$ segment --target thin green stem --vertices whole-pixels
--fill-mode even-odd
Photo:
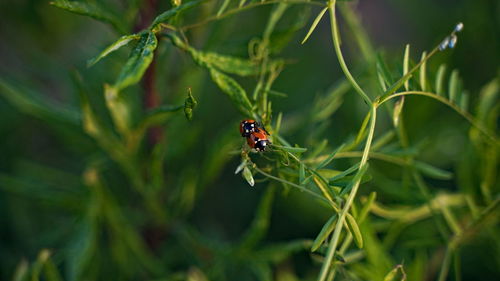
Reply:
[[[281,183],[295,187],[302,191],[307,193],[320,200],[330,205],[331,203],[330,201],[318,194],[308,189],[303,186],[290,182],[267,173],[255,166],[256,167],[253,167],[257,172],[271,179],[281,182]]]
[[[326,277],[333,259],[334,254],[337,247],[344,222],[347,214],[351,206],[356,195],[361,181],[361,177],[359,177],[354,184],[350,193],[340,214],[330,242],[327,254],[322,266],[318,280],[320,281],[324,281]],[[371,114],[370,127],[367,139],[361,160],[359,169],[357,173],[360,173],[366,165],[369,157],[369,153],[375,129],[376,119],[376,112],[377,106],[375,103],[371,108]]]
[[[235,8],[228,10],[222,14],[218,15],[211,16],[197,23],[189,24],[179,28],[179,29],[184,31],[201,26],[213,21],[219,20],[231,15],[260,6],[268,5],[273,4],[279,3],[292,4],[302,4],[320,6],[324,6],[324,3],[319,2],[315,1],[299,0],[271,0],[269,1],[261,2],[257,2]]]
[[[368,96],[362,89],[353,77],[350,72],[346,64],[341,51],[340,46],[340,42],[338,28],[336,20],[335,8],[336,0],[333,0],[328,3],[329,7],[331,27],[331,33],[335,51],[339,61],[339,63],[345,75],[356,91],[363,99],[367,104],[367,105],[371,105],[372,103],[371,99]]]
[[[489,138],[492,143],[498,146],[500,145],[500,143],[494,135],[485,128],[482,124],[475,120],[473,116],[472,116],[467,112],[463,110],[457,105],[446,99],[446,98],[430,92],[414,91],[404,91],[406,92],[401,92],[389,95],[390,96],[382,97],[377,105],[380,105],[391,99],[401,96],[410,95],[416,95],[429,97],[434,99],[446,105],[455,111],[469,122],[472,126],[476,127],[479,131]]]

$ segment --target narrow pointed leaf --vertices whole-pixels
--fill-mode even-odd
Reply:
[[[348,226],[348,228],[351,233],[358,248],[363,248],[363,241],[362,237],[361,232],[357,223],[354,217],[349,213],[347,213],[346,220],[346,222]]]
[[[157,46],[157,39],[154,33],[150,32],[146,32],[142,34],[140,39],[137,45],[132,52],[115,83],[113,87],[119,91],[131,85],[135,84],[140,81],[144,73],[152,61],[153,60],[154,52]]]
[[[467,111],[468,110],[469,98],[469,93],[466,91],[464,91],[461,95],[460,101],[459,105],[460,107],[463,111]]]
[[[224,12],[228,6],[230,2],[230,0],[224,0],[224,1],[221,6],[217,13],[218,18],[222,13],[224,13]]]
[[[360,224],[361,223],[362,223],[366,217],[369,212],[371,208],[371,206],[376,199],[377,192],[371,192],[368,198],[364,204],[357,218]]]
[[[154,29],[155,27],[161,23],[167,22],[169,20],[173,17],[180,14],[185,11],[200,4],[203,0],[194,0],[196,1],[191,1],[178,6],[162,13],[156,17],[151,25],[150,29]]]
[[[323,161],[316,167],[316,169],[320,169],[324,167],[330,163],[334,158],[337,153],[344,147],[344,144],[343,144],[336,149]]]
[[[456,69],[452,71],[449,82],[449,88],[448,86],[449,92],[449,100],[454,103],[456,103],[456,102],[459,97],[458,97],[460,89],[460,83],[458,69],[457,71]]]
[[[411,44],[407,44],[405,48],[403,64],[403,75],[405,75],[408,73],[409,67],[410,46],[410,45]],[[405,90],[408,91],[409,89],[409,80],[407,80],[404,84]]]
[[[325,224],[322,228],[320,232],[314,241],[312,246],[311,247],[311,252],[313,252],[317,250],[327,238],[333,230],[335,226],[335,223],[337,219],[337,214],[334,214]]]
[[[300,163],[299,168],[299,183],[302,184],[304,182],[305,178],[305,168],[303,163]]]
[[[426,86],[427,82],[426,71],[426,61],[424,60],[427,55],[428,54],[424,51],[422,54],[421,61],[423,61],[421,66],[420,67],[419,77],[420,85],[422,91],[426,91],[427,87]]]
[[[356,171],[359,167],[359,164],[361,163],[357,163],[355,164],[346,170],[334,176],[329,179],[329,182],[332,183],[345,177],[350,174],[351,174]]]
[[[218,86],[232,101],[244,116],[253,116],[252,111],[252,105],[250,101],[247,96],[246,91],[232,78],[228,76],[223,73],[211,68],[210,70],[211,78]]]
[[[140,38],[140,36],[136,34],[131,34],[133,35],[125,35],[121,37],[116,41],[110,45],[105,49],[98,55],[92,59],[88,61],[87,65],[88,67],[92,66],[106,56],[115,51],[126,45],[132,41]]]
[[[307,151],[307,148],[295,147],[285,146],[277,145],[273,145],[273,147],[275,147],[291,153],[303,153]]]
[[[415,168],[424,174],[432,178],[443,180],[448,180],[452,178],[453,177],[453,173],[440,169],[423,162],[415,161],[414,164]]]
[[[317,16],[313,22],[308,32],[302,41],[301,44],[304,44],[308,39],[317,26],[320,21],[324,15],[325,13],[328,9],[328,7],[325,7]]]
[[[394,106],[393,115],[393,123],[396,128],[399,124],[399,122],[403,107],[404,106],[405,96],[401,96],[396,102]]]
[[[435,86],[436,94],[443,96],[444,94],[444,78],[446,71],[446,65],[444,64],[442,64],[438,69],[436,76],[436,84]]]
[[[188,88],[188,96],[185,100],[184,111],[186,117],[190,122],[192,119],[192,115],[193,109],[197,106],[197,102],[195,98],[192,95],[191,88]]]

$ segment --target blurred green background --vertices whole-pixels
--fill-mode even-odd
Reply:
[[[120,36],[108,25],[87,17],[75,15],[39,0],[5,0],[0,3],[0,78],[3,86],[0,93],[0,280],[11,280],[16,270],[28,264],[33,271],[41,249],[49,249],[58,274],[65,280],[201,280],[202,274],[211,280],[263,280],[265,275],[275,280],[315,280],[321,264],[302,244],[315,238],[331,212],[306,195],[267,180],[258,181],[252,188],[234,171],[240,162],[239,153],[244,143],[237,128],[243,117],[211,80],[206,70],[194,64],[189,56],[162,38],[155,55],[155,85],[162,104],[183,105],[188,86],[199,103],[190,122],[180,113],[174,113],[160,129],[163,135],[161,146],[153,147],[149,139],[142,143],[132,172],[150,182],[163,178],[153,193],[142,194],[132,186],[130,175],[82,128],[80,89],[85,88],[91,103],[106,128],[113,132],[111,117],[104,102],[103,85],[115,81],[132,48],[124,47],[88,69],[86,62]],[[460,20],[465,26],[455,49],[437,54],[428,64],[429,74],[434,76],[439,65],[445,63],[449,69],[457,69],[474,105],[483,86],[499,75],[500,49],[500,1],[446,0],[370,0],[351,3],[377,52],[382,53],[391,71],[401,73],[404,45],[411,44],[411,58],[418,62],[422,51],[432,49]],[[273,85],[274,90],[288,94],[287,98],[273,97],[273,118],[283,111],[283,120],[280,134],[293,144],[313,150],[326,138],[331,149],[354,137],[366,113],[366,107],[351,89],[344,96],[342,106],[329,118],[320,124],[307,123],[316,103],[343,77],[332,47],[327,14],[306,44],[299,44],[320,8],[291,4],[275,29],[273,36],[290,35],[281,52],[272,55],[289,61]],[[427,179],[434,195],[443,192],[479,194],[481,156],[477,156],[468,136],[470,125],[461,117],[443,105],[425,98],[407,97],[404,114],[409,141],[419,150],[416,158],[455,174],[451,180]],[[431,219],[422,220],[402,230],[388,241],[384,229],[389,222],[371,214],[373,223],[361,230],[384,242],[382,250],[397,264],[415,266],[408,280],[434,280],[443,257],[443,244]],[[273,5],[264,5],[186,31],[191,45],[198,49],[248,58],[248,44],[252,39],[261,37]],[[498,224],[494,224],[461,249],[461,280],[499,280],[500,274]],[[361,186],[361,196],[376,190],[378,202],[410,207],[424,203],[413,182],[404,188],[402,169],[375,159],[370,165],[372,180]],[[365,61],[341,15],[340,22],[344,54],[354,74],[366,88],[376,89]],[[268,229],[264,225],[256,244],[241,251],[234,248],[254,229],[250,227],[262,198],[269,198],[271,211]],[[109,8],[130,24],[130,33],[140,21],[131,8],[150,5],[150,1],[133,0],[92,1]],[[194,23],[216,13],[222,1],[208,1],[182,17],[178,23]],[[144,114],[144,92],[139,84],[126,90],[136,116]],[[376,126],[380,134],[392,126],[390,116],[383,112]],[[497,163],[492,159],[492,194],[498,196]],[[355,159],[341,159],[333,164],[335,169],[343,170],[355,163]],[[170,1],[157,1],[153,16],[170,8]],[[163,166],[154,171],[149,165],[163,152]],[[255,78],[238,79],[247,90],[255,86]],[[455,215],[466,220],[468,211],[458,208]],[[335,280],[358,280],[348,274]],[[264,165],[266,158],[256,156],[256,163]],[[14,86],[15,92],[7,92],[5,85]],[[413,263],[420,255],[423,266]],[[490,105],[498,110],[498,98]],[[82,85],[78,86],[75,76],[81,77]],[[492,129],[498,133],[498,118]],[[290,251],[280,247],[288,243]],[[479,206],[488,203],[477,199]]]

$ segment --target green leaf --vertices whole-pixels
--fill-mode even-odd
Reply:
[[[386,65],[381,53],[378,53],[376,58],[377,62],[376,64],[377,66],[377,73],[379,80],[380,85],[382,90],[386,91],[389,86],[394,83],[394,81]]]
[[[153,60],[154,52],[157,46],[157,39],[154,33],[150,32],[146,32],[142,34],[140,39],[137,45],[132,52],[116,81],[114,87],[118,92],[125,88],[138,82],[139,82],[144,73],[152,61]]]
[[[250,60],[232,56],[224,55],[212,52],[204,52],[193,49],[195,48],[188,47],[188,51],[192,56],[196,63],[203,66],[208,67],[214,67],[221,71],[226,73],[235,74],[241,76],[245,76],[258,75],[261,71],[261,65],[255,61]],[[282,60],[272,60],[263,71],[266,72],[276,67],[276,65],[285,63]]]
[[[369,165],[368,163],[361,167],[353,178],[345,188],[340,192],[340,196],[342,196],[348,193],[352,188],[355,183],[359,181],[361,182],[365,173],[366,172]]]
[[[316,167],[316,169],[320,169],[324,167],[330,163],[334,158],[337,153],[344,147],[344,143],[337,148],[323,161]]]
[[[245,90],[232,78],[228,76],[223,73],[218,71],[213,68],[210,68],[210,72],[212,80],[216,83],[221,90],[228,96],[244,116],[253,116],[252,104],[248,98]]]
[[[456,70],[456,69],[452,71],[449,82],[449,100],[454,103],[458,102],[457,101],[457,98],[459,98],[460,88],[460,82],[458,70]]]
[[[132,123],[130,106],[122,95],[119,95],[119,90],[116,88],[105,84],[104,92],[106,105],[111,114],[112,119],[114,124],[119,131],[124,134],[127,134],[129,130]]]
[[[151,30],[156,28],[157,26],[158,25],[169,20],[173,17],[178,15],[187,10],[200,4],[203,0],[194,0],[196,1],[191,1],[183,4],[174,8],[168,10],[162,13],[155,18],[149,29]]]
[[[87,66],[90,67],[111,53],[117,50],[131,42],[131,41],[136,40],[140,38],[140,35],[134,34],[130,34],[132,35],[125,35],[121,37],[105,49],[98,55],[87,62]]]
[[[423,162],[415,161],[414,164],[415,168],[424,174],[432,178],[443,180],[448,180],[452,178],[453,177],[453,173],[446,171],[430,165]]]
[[[273,147],[278,148],[285,151],[292,153],[303,153],[307,151],[307,148],[295,147],[285,146],[277,145],[273,145]]]
[[[446,71],[446,66],[445,64],[441,64],[438,69],[436,76],[436,87],[435,85],[436,94],[441,95],[439,96],[444,96],[444,78]]]
[[[410,45],[411,44],[407,44],[405,48],[403,63],[403,75],[405,75],[408,73],[409,67],[410,46]],[[405,90],[408,91],[409,89],[409,80],[407,80],[404,84]]]
[[[299,184],[302,184],[304,182],[305,178],[305,168],[303,163],[300,163],[299,168]]]
[[[385,276],[383,281],[405,281],[406,279],[406,274],[402,265],[398,265],[393,269]],[[400,271],[400,274],[397,273]]]
[[[346,221],[349,230],[353,236],[355,242],[358,248],[363,248],[363,241],[361,233],[358,225],[354,217],[349,213],[347,213],[346,217]]]
[[[325,223],[320,232],[314,241],[312,246],[311,247],[311,252],[313,252],[317,250],[327,238],[332,231],[333,231],[337,217],[337,214],[335,214]]]
[[[420,67],[419,78],[421,89],[422,91],[426,91],[427,88],[426,83],[427,85],[426,65],[426,61],[424,60],[427,55],[428,54],[424,51],[422,54],[421,61],[423,61],[421,66]]]
[[[483,122],[487,122],[486,121],[488,114],[495,106],[498,102],[497,100],[500,93],[500,82],[497,77],[487,84],[481,89],[480,94],[479,102],[477,108],[477,118]]]
[[[393,123],[396,128],[399,124],[399,122],[403,107],[404,106],[405,96],[401,96],[396,102],[394,105],[393,116]]]
[[[192,113],[193,109],[197,106],[197,102],[192,95],[191,88],[188,88],[188,96],[185,100],[184,111],[186,117],[190,122],[192,119]]]
[[[308,39],[317,26],[320,21],[325,13],[328,9],[328,7],[323,8],[321,11],[317,16],[313,22],[308,32],[302,41],[301,44],[304,44]]]
[[[70,12],[81,15],[88,16],[95,19],[111,24],[117,31],[121,33],[125,33],[126,29],[122,20],[118,17],[111,13],[104,10],[100,7],[94,4],[74,1],[60,0],[54,0],[56,1],[50,2],[50,4]]]
[[[460,108],[462,111],[466,111],[468,110],[469,100],[469,95],[468,91],[464,91],[463,93],[462,91],[461,97],[459,103]]]
[[[217,17],[219,17],[226,9],[230,2],[230,0],[224,0],[224,1],[221,6],[217,13]]]
[[[243,173],[242,174],[243,178],[247,181],[249,185],[253,187],[255,183],[252,173],[248,167],[249,166],[245,166],[243,169]]]
[[[170,105],[163,105],[165,106],[160,106],[149,112],[138,127],[142,127],[142,128],[146,129],[150,127],[160,125],[166,122],[172,115],[174,113],[180,110],[185,108],[185,105],[180,105],[176,106]]]
[[[329,182],[332,183],[343,178],[352,173],[356,171],[359,167],[360,163],[357,163],[355,164],[349,168],[342,172],[329,179]]]
[[[29,268],[29,263],[24,259],[22,259],[16,267],[16,268],[13,275],[12,281],[22,281],[27,280],[28,276]]]
[[[17,83],[5,80],[0,77],[0,96],[4,97],[6,100],[20,111],[24,113],[35,117],[45,121],[50,124],[57,123],[75,126],[79,126],[81,117],[79,114],[77,109],[69,107],[66,105],[57,103],[37,93],[23,87],[21,83]]]
[[[368,198],[364,204],[357,218],[360,224],[361,223],[362,223],[366,217],[369,212],[371,208],[371,206],[376,199],[377,192],[371,192]]]

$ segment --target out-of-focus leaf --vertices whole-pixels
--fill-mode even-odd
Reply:
[[[263,260],[271,262],[274,264],[277,264],[283,261],[287,258],[292,254],[306,249],[311,246],[311,240],[294,240],[289,242],[283,243],[274,243],[271,245],[267,246],[263,249],[257,251],[255,256],[257,260]]]
[[[335,86],[329,91],[325,97],[322,97],[316,102],[312,111],[312,118],[314,122],[318,122],[323,121],[327,119],[342,105],[343,101],[343,96],[351,87],[350,83],[346,80],[342,80],[339,84]]]
[[[144,32],[141,36],[137,45],[132,52],[125,65],[122,69],[114,85],[114,87],[118,92],[125,88],[129,86],[137,83],[142,77],[144,73],[152,61],[153,60],[154,52],[157,46],[157,39],[154,33],[150,32]]]
[[[230,0],[224,0],[224,1],[219,9],[217,13],[217,16],[220,16],[223,12],[224,14],[224,12],[228,6],[230,2]]]
[[[121,37],[105,49],[98,55],[87,62],[88,67],[92,66],[111,53],[119,49],[134,40],[138,40],[141,36],[137,34],[132,34],[130,35],[125,35]]]
[[[362,223],[365,218],[370,210],[371,206],[375,201],[377,193],[375,192],[371,192],[368,198],[364,204],[362,208],[357,217],[359,223]]]
[[[58,104],[43,97],[18,85],[14,85],[14,83],[0,78],[0,96],[2,96],[6,99],[21,112],[28,114],[41,119],[49,123],[63,123],[78,126],[81,118],[77,110],[62,104]]]
[[[457,71],[456,69],[452,71],[449,82],[449,100],[454,103],[456,103],[459,98],[460,90],[460,83],[458,69]]]
[[[124,22],[120,18],[98,6],[96,4],[84,2],[76,1],[58,0],[50,2],[50,4],[70,12],[81,15],[88,16],[95,19],[111,24],[117,31],[121,33],[125,33]]]
[[[110,86],[106,84],[104,91],[105,99],[107,107],[109,110],[114,123],[116,127],[121,133],[125,134],[129,131],[131,124],[131,114],[129,106],[126,100],[123,96],[119,94],[119,90],[117,88]]]
[[[196,1],[192,1],[185,3],[173,8],[166,11],[162,13],[156,17],[151,25],[150,29],[155,29],[157,25],[158,25],[169,20],[173,17],[179,15],[183,12],[201,3],[204,0],[194,0]]]
[[[483,122],[485,122],[488,114],[493,107],[498,103],[498,98],[500,91],[500,82],[498,78],[494,79],[483,87],[480,92],[480,96],[479,101],[476,112],[477,112],[477,118]]]
[[[295,147],[285,146],[277,145],[273,145],[273,147],[283,150],[287,152],[294,153],[303,153],[307,151],[307,148]]]
[[[252,111],[252,105],[250,101],[247,96],[246,91],[232,78],[212,68],[210,70],[211,78],[218,86],[232,101],[242,114],[246,116],[253,116]]]
[[[446,71],[446,66],[447,65],[443,64],[439,66],[436,76],[436,82],[435,88],[436,94],[443,96],[445,95],[444,90],[444,78]]]
[[[17,266],[14,272],[13,276],[12,281],[22,281],[27,280],[28,276],[29,268],[29,263],[24,259],[22,259]]]
[[[324,225],[314,241],[311,247],[311,252],[313,252],[317,250],[327,238],[329,235],[333,230],[335,226],[335,223],[337,219],[337,214],[334,214]]]
[[[275,188],[269,187],[271,188],[267,188],[261,199],[254,218],[250,227],[242,239],[241,244],[241,248],[251,249],[259,242],[260,242],[266,233],[269,226],[272,209],[272,204],[274,200],[274,196]]]
[[[344,144],[343,144],[338,147],[323,161],[316,167],[316,169],[320,169],[324,167],[330,163],[333,159],[337,153],[338,152],[344,147]]]
[[[364,174],[365,174],[369,165],[368,163],[359,169],[357,173],[346,187],[343,189],[342,190],[340,194],[341,196],[344,195],[350,191],[355,183],[358,181],[363,182],[364,178]],[[372,178],[366,178],[366,180],[370,180]],[[338,184],[337,182],[336,185]]]
[[[299,184],[302,184],[304,182],[305,178],[305,168],[303,163],[300,163],[299,166]]]
[[[398,265],[393,269],[384,277],[384,281],[405,281],[406,279],[406,274],[402,265]]]
[[[358,225],[355,219],[351,214],[347,213],[346,218],[346,222],[348,226],[349,230],[353,236],[355,242],[358,247],[359,248],[363,248],[363,241],[361,233]]]
[[[469,95],[468,91],[465,91],[460,95],[461,97],[459,101],[459,106],[462,111],[466,111],[468,110],[469,100]]]
[[[448,180],[452,178],[453,177],[453,173],[443,170],[423,162],[415,161],[414,164],[415,168],[417,169],[425,175],[426,175],[432,178],[444,180]]]

